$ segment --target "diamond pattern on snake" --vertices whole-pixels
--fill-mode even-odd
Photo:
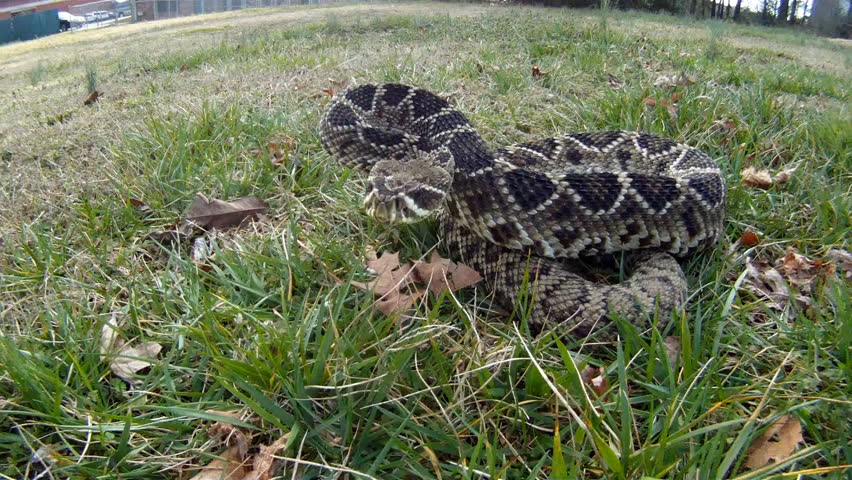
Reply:
[[[320,125],[321,139],[326,150],[344,166],[368,172],[364,204],[370,216],[389,223],[415,222],[436,215],[445,247],[452,257],[478,270],[497,300],[510,309],[528,287],[532,289],[532,313],[528,323],[534,331],[553,330],[564,336],[584,336],[610,323],[613,313],[642,326],[647,324],[648,312],[681,308],[688,292],[686,278],[676,259],[714,245],[722,231],[727,186],[717,165],[704,153],[675,141],[631,131],[577,133],[495,149],[489,147],[463,115],[442,98],[426,90],[399,84],[361,85],[337,94],[326,108]],[[633,266],[627,278],[618,284],[590,278],[585,264],[610,256],[625,256]]]

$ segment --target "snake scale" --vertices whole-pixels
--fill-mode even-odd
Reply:
[[[426,90],[397,84],[355,86],[334,96],[322,116],[320,134],[324,148],[344,166],[369,172],[364,204],[372,217],[390,223],[414,222],[437,214],[445,248],[451,256],[478,271],[499,302],[511,308],[524,294],[533,292],[529,325],[534,331],[555,330],[561,335],[576,336],[586,335],[611,322],[613,313],[642,326],[655,308],[670,312],[684,303],[687,287],[685,276],[676,259],[715,244],[722,230],[726,189],[719,167],[703,152],[667,139],[630,131],[577,133],[491,150],[463,115],[442,98]],[[591,278],[582,264],[587,260],[616,254],[628,257],[633,268],[622,282],[612,283]]]

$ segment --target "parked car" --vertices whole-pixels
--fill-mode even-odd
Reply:
[[[62,11],[58,11],[57,14],[59,19],[60,27],[60,31],[66,31],[78,27],[87,21],[85,17],[74,15],[68,12]]]

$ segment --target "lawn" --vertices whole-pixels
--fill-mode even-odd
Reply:
[[[442,3],[382,3],[250,10],[62,34],[31,42],[0,46],[0,402],[0,478],[190,478],[216,458],[267,460],[275,452],[277,478],[405,479],[686,478],[691,479],[848,478],[852,461],[852,294],[852,244],[852,46],[801,32],[696,21],[664,15]],[[365,266],[368,252],[399,252],[403,262],[426,257],[439,241],[429,223],[395,227],[375,223],[362,209],[363,177],[338,166],[320,146],[317,123],[330,94],[348,85],[392,81],[424,86],[452,100],[493,147],[572,132],[613,129],[643,130],[697,146],[719,162],[728,184],[726,234],[717,247],[685,261],[691,296],[686,310],[646,333],[621,323],[619,342],[527,335],[523,307],[506,313],[479,287],[416,301],[413,311],[388,317],[375,308],[373,295],[351,284],[371,278]],[[256,195],[270,206],[257,221],[187,239],[174,233],[197,194],[224,200]],[[84,106],[93,89],[101,95]]]

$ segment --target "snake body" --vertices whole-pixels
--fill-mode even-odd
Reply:
[[[327,151],[345,166],[370,172],[365,202],[370,215],[389,222],[412,222],[437,213],[445,246],[452,257],[478,270],[499,301],[510,306],[526,293],[533,293],[530,324],[534,329],[557,328],[563,334],[584,335],[608,322],[613,313],[641,324],[645,311],[677,309],[685,300],[686,279],[676,259],[715,244],[722,230],[726,189],[719,167],[703,152],[667,139],[630,131],[577,133],[491,150],[463,115],[442,98],[426,90],[398,84],[356,86],[335,96],[327,107],[321,122],[321,139]],[[614,285],[587,278],[577,259],[591,259],[626,252],[635,265],[628,279]]]

